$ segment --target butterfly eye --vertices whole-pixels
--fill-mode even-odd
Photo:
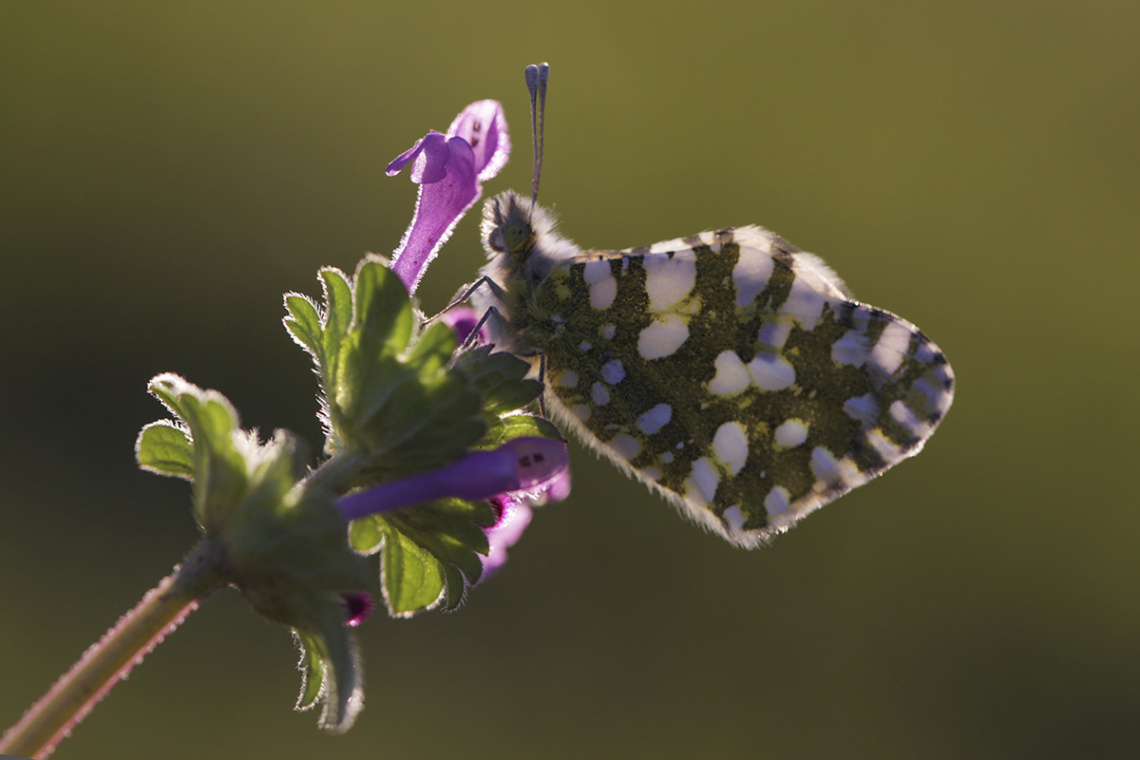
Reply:
[[[523,253],[533,247],[535,240],[534,232],[529,223],[521,219],[515,219],[502,228],[503,243],[507,251],[514,253]]]

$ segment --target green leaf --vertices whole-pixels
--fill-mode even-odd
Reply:
[[[467,588],[462,573],[456,565],[446,565],[445,591],[438,608],[446,612],[454,611],[461,605],[465,597]]]
[[[368,258],[359,266],[351,282],[335,269],[322,269],[320,275],[324,291],[322,351],[310,351],[317,360],[329,423],[326,451],[347,452],[362,459],[373,483],[448,464],[466,452],[485,432],[480,395],[466,375],[449,366],[456,344],[451,330],[440,323],[417,335],[415,314],[403,283],[376,258]],[[311,333],[314,309],[290,299],[287,325],[303,346],[315,341]],[[347,487],[367,484],[368,480]]]
[[[293,338],[313,356],[319,365],[325,361],[323,338],[324,332],[319,313],[315,305],[308,297],[293,292],[285,295],[285,303],[288,315],[283,321]]]
[[[294,629],[294,635],[301,650],[302,656],[298,666],[302,673],[302,688],[296,704],[296,710],[306,710],[315,706],[322,693],[325,674],[323,664],[321,647],[317,638],[311,634]]]
[[[542,385],[539,381],[525,378],[530,369],[530,364],[506,352],[495,352],[489,345],[463,352],[455,361],[455,367],[469,377],[482,397],[484,414],[491,418],[516,410],[535,400],[542,393]]]
[[[559,430],[550,422],[544,418],[528,415],[518,414],[497,419],[490,427],[485,437],[480,443],[480,448],[487,449],[495,449],[513,439],[524,437],[545,437],[560,441],[564,440]]]
[[[446,375],[453,354],[457,347],[457,340],[452,330],[445,324],[437,322],[429,326],[418,338],[403,358],[404,363],[416,368],[421,380],[426,383],[441,382]]]
[[[363,705],[363,693],[360,657],[354,640],[337,618],[337,613],[331,609],[316,629],[294,629],[295,638],[302,652],[299,666],[303,673],[302,687],[295,708],[303,711],[322,703],[319,727],[341,734],[350,728]]]
[[[382,581],[385,601],[391,614],[398,617],[405,617],[420,611],[430,609],[438,602],[445,588],[444,565],[429,552],[415,543],[399,530],[386,530],[382,560]]]
[[[396,275],[377,260],[366,259],[358,269],[354,281],[354,304],[355,308],[353,329],[362,333],[364,350],[373,349],[385,354],[402,352],[407,346],[412,336],[414,320],[406,288]]]
[[[497,517],[494,508],[488,502],[470,502],[457,499],[444,499],[394,512],[354,520],[350,528],[350,543],[358,552],[373,553],[383,545],[382,581],[389,610],[395,616],[405,616],[440,606],[450,609],[462,601],[465,586],[478,580],[482,571],[481,555],[489,551],[485,529],[493,525]]]
[[[193,480],[194,470],[194,456],[191,442],[185,431],[165,419],[145,426],[141,432],[136,443],[136,458],[142,468],[156,473]]]
[[[348,729],[359,710],[362,695],[359,658],[344,620],[343,594],[368,588],[370,573],[363,558],[349,550],[343,521],[331,498],[300,485],[290,488],[286,473],[293,468],[293,453],[283,444],[274,452],[264,452],[265,459],[255,464],[247,498],[220,534],[233,572],[231,581],[260,614],[294,628],[303,646],[302,668],[306,673],[298,703],[301,708],[322,703],[321,727],[338,732]]]
[[[248,485],[246,461],[234,444],[247,440],[239,436],[237,414],[227,399],[218,392],[201,389],[178,376],[168,373],[155,377],[150,384],[150,391],[186,425],[193,451],[194,513],[197,520],[210,533],[242,502]]]
[[[343,624],[343,611],[339,606],[329,610],[323,622],[322,630],[328,654],[325,665],[326,681],[325,703],[319,723],[320,727],[336,733],[342,733],[350,729],[363,705],[362,665],[355,641]]]
[[[481,576],[482,563],[478,555],[487,553],[489,548],[484,530],[495,523],[495,510],[486,502],[469,502],[457,499],[443,499],[425,505],[388,514],[381,518],[441,561],[458,567],[471,583]]]
[[[343,338],[351,329],[353,309],[352,288],[344,274],[339,270],[331,267],[320,270],[321,283],[325,299],[324,345],[325,359],[321,364],[324,393],[328,395],[333,389],[335,379],[339,370],[338,363]]]
[[[349,543],[354,550],[362,554],[369,555],[379,552],[382,548],[386,532],[386,524],[381,518],[366,518],[353,520],[349,526]]]

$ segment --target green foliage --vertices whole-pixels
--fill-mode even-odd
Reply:
[[[483,569],[478,554],[487,554],[488,544],[484,530],[495,523],[496,513],[487,502],[471,502],[453,498],[434,501],[409,510],[359,519],[351,523],[350,542],[358,551],[371,552],[383,549],[382,582],[385,600],[392,615],[404,617],[437,606],[453,610],[462,600],[465,586],[478,580]]]
[[[137,454],[141,466],[156,472],[190,479],[194,485],[194,513],[209,540],[221,546],[225,576],[262,615],[291,627],[305,647],[303,662],[307,675],[303,701],[312,704],[316,694],[324,698],[322,725],[337,731],[349,727],[360,702],[360,672],[353,644],[345,628],[342,595],[369,587],[369,575],[363,559],[349,549],[343,521],[329,493],[298,478],[302,466],[294,439],[279,430],[269,442],[259,442],[254,435],[240,429],[237,415],[231,404],[217,391],[199,389],[176,375],[157,376],[149,387],[177,419],[177,423],[165,421],[146,426],[138,439]]]
[[[285,324],[291,335],[314,359],[321,388],[326,460],[307,475],[295,439],[280,430],[266,443],[240,427],[237,411],[221,393],[199,388],[172,374],[156,376],[149,388],[176,418],[147,425],[138,437],[137,456],[142,468],[193,482],[193,515],[224,556],[224,575],[262,615],[291,627],[302,650],[303,683],[298,708],[322,706],[321,725],[334,731],[348,729],[362,703],[359,657],[345,625],[344,595],[370,585],[362,554],[381,553],[381,586],[390,614],[403,617],[437,607],[452,609],[460,605],[467,587],[479,579],[489,546],[485,531],[497,520],[491,504],[450,498],[355,520],[347,528],[334,500],[340,495],[449,465],[471,450],[494,448],[520,436],[562,436],[547,422],[518,412],[540,394],[541,384],[524,378],[530,366],[511,355],[482,348],[458,354],[454,333],[441,322],[423,329],[403,284],[378,258],[368,257],[351,279],[331,267],[319,273],[325,300],[319,305],[302,295],[287,294]]]
[[[449,364],[457,345],[450,328],[438,322],[420,333],[406,290],[398,278],[376,258],[364,260],[350,283],[340,271],[331,268],[320,271],[325,301],[320,309],[305,297],[293,293],[286,297],[286,325],[295,340],[313,356],[320,378],[326,427],[326,452],[351,452],[373,482],[382,482],[411,473],[442,466],[460,457],[486,433],[480,392],[463,373]]]
[[[482,347],[457,354],[454,333],[441,322],[419,330],[416,313],[402,283],[378,258],[367,258],[351,280],[336,269],[326,268],[320,274],[325,301],[318,305],[300,294],[287,295],[285,324],[293,337],[314,359],[321,386],[327,452],[352,463],[351,476],[333,486],[343,492],[449,464],[473,448],[493,448],[522,435],[560,436],[549,423],[516,412],[539,396],[541,383],[525,379],[529,365],[509,354]],[[389,612],[397,617],[439,607],[450,609],[461,603],[466,586],[477,581],[483,568],[479,555],[488,551],[485,529],[494,523],[495,513],[489,504],[448,499],[397,512],[354,520],[350,530],[351,545],[361,553],[382,552],[381,583]]]
[[[172,374],[162,374],[153,379],[148,388],[182,424],[178,428],[167,421],[154,423],[144,428],[135,448],[141,467],[163,474],[184,477],[194,482],[194,516],[209,534],[221,529],[230,514],[240,507],[249,493],[264,484],[268,472],[257,472],[271,462],[279,461],[286,446],[293,445],[282,435],[262,447],[248,434],[238,428],[238,415],[228,400],[217,391],[201,389]]]
[[[194,457],[193,446],[186,432],[169,421],[161,420],[144,427],[137,442],[136,451],[140,466],[144,469],[160,474],[193,480],[194,468]]]
[[[542,391],[542,385],[539,381],[524,379],[529,370],[528,364],[505,352],[494,352],[490,346],[482,346],[463,353],[456,359],[455,366],[466,374],[483,399],[483,413],[489,424],[499,421],[501,415],[510,413],[535,400]]]

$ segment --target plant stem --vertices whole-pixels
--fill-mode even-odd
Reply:
[[[141,601],[84,654],[0,739],[0,753],[38,760],[48,757],[55,748],[114,686],[197,607],[201,599],[224,583],[225,557],[216,543],[207,538],[196,547],[183,564],[144,595]]]

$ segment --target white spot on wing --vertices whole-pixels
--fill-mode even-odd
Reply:
[[[642,259],[646,270],[646,290],[650,300],[649,307],[650,311],[665,311],[689,295],[695,286],[696,272],[695,252],[685,251],[670,257],[666,255],[647,255]]]
[[[895,400],[888,409],[892,417],[914,435],[924,437],[929,434],[929,425],[918,417],[910,407],[901,400]]]
[[[590,286],[589,290],[590,302],[593,309],[602,310],[609,308],[613,303],[615,299],[617,290],[617,285],[616,280],[612,277],[608,277]]]
[[[760,292],[765,288],[771,276],[773,265],[772,256],[766,251],[742,245],[739,250],[739,258],[733,270],[733,281],[736,291],[736,306],[741,307],[752,303]]]
[[[802,267],[796,266],[794,269],[796,276],[791,286],[789,294],[785,302],[779,308],[781,312],[796,316],[806,330],[812,330],[822,315],[823,308],[826,301],[825,296],[814,285],[814,278],[804,272]]]
[[[612,385],[620,383],[625,378],[625,370],[620,360],[611,360],[602,366],[601,373],[603,380]]]
[[[734,531],[739,531],[742,529],[745,519],[740,509],[739,505],[733,505],[726,509],[723,516],[725,520]]]
[[[855,330],[850,330],[832,345],[832,359],[838,363],[849,364],[858,367],[863,365],[869,353],[866,336]]]
[[[862,396],[848,399],[844,404],[844,411],[852,418],[860,421],[870,423],[876,418],[879,412],[879,405],[877,400],[872,393],[868,392]]]
[[[867,433],[867,440],[883,460],[889,464],[899,461],[902,457],[902,451],[900,447],[892,441],[883,436],[880,429],[877,428]]]
[[[613,324],[607,324],[602,326],[599,330],[600,335],[607,340],[613,340],[616,334],[616,326]]]
[[[764,506],[770,519],[784,515],[788,510],[790,503],[789,499],[790,495],[786,488],[779,486],[772,489],[764,500]]]
[[[672,409],[668,404],[662,403],[657,405],[639,417],[637,423],[640,430],[647,435],[652,435],[656,433],[670,421],[672,416]]]
[[[614,439],[609,442],[609,446],[620,456],[628,460],[631,459],[639,453],[641,449],[641,443],[634,438],[625,434],[618,434]]]
[[[593,285],[605,279],[612,278],[610,259],[594,259],[585,263],[583,270],[583,275],[585,282],[589,285]]]
[[[774,438],[777,446],[788,448],[798,446],[802,444],[806,441],[808,431],[807,426],[804,422],[798,419],[789,419],[774,430]]]
[[[565,370],[560,373],[555,381],[557,385],[568,388],[572,388],[577,385],[579,378],[577,373],[572,370]]]
[[[696,506],[701,507],[707,507],[708,501],[704,496],[695,480],[694,476],[691,476],[685,480],[684,485],[685,490],[684,493],[686,499]]]
[[[763,390],[770,391],[780,390],[795,384],[795,371],[791,364],[784,358],[770,353],[760,353],[748,365],[748,369],[755,384]]]
[[[790,333],[791,323],[784,321],[778,322],[770,322],[766,323],[760,328],[758,336],[759,342],[766,346],[777,350],[783,347]]]
[[[899,367],[909,347],[911,332],[905,325],[898,322],[892,322],[887,324],[872,351],[873,360],[888,374],[893,374]]]
[[[821,447],[817,447],[812,451],[811,460],[811,468],[816,478],[821,481],[828,482],[832,482],[837,474],[838,462],[830,451]]]
[[[584,281],[589,285],[590,304],[594,309],[601,310],[609,308],[615,299],[617,290],[617,283],[612,275],[609,260],[603,259],[589,261],[584,265],[583,272]]]
[[[609,403],[610,398],[608,390],[600,383],[595,383],[592,387],[592,399],[597,406],[604,406]]]
[[[816,477],[827,484],[854,484],[861,478],[858,469],[850,458],[845,457],[841,460],[837,460],[831,452],[821,447],[817,447],[812,451],[811,468]]]
[[[712,461],[705,456],[693,462],[692,479],[706,502],[711,502],[715,496],[719,480],[719,475]]]
[[[930,373],[915,381],[912,386],[912,390],[921,392],[928,402],[932,405],[938,404],[944,394],[944,386],[940,384],[938,387],[933,386],[926,380]]]
[[[716,455],[727,467],[730,475],[736,476],[744,466],[748,455],[748,447],[747,436],[744,426],[738,422],[728,422],[721,425],[714,436],[713,449]]]
[[[735,351],[727,350],[716,356],[715,363],[716,374],[709,384],[710,391],[718,395],[731,395],[742,392],[749,386],[751,379],[747,368]]]
[[[673,354],[687,339],[689,335],[689,330],[687,325],[680,316],[673,314],[666,314],[642,330],[638,340],[638,350],[641,357],[648,360],[665,357]]]

